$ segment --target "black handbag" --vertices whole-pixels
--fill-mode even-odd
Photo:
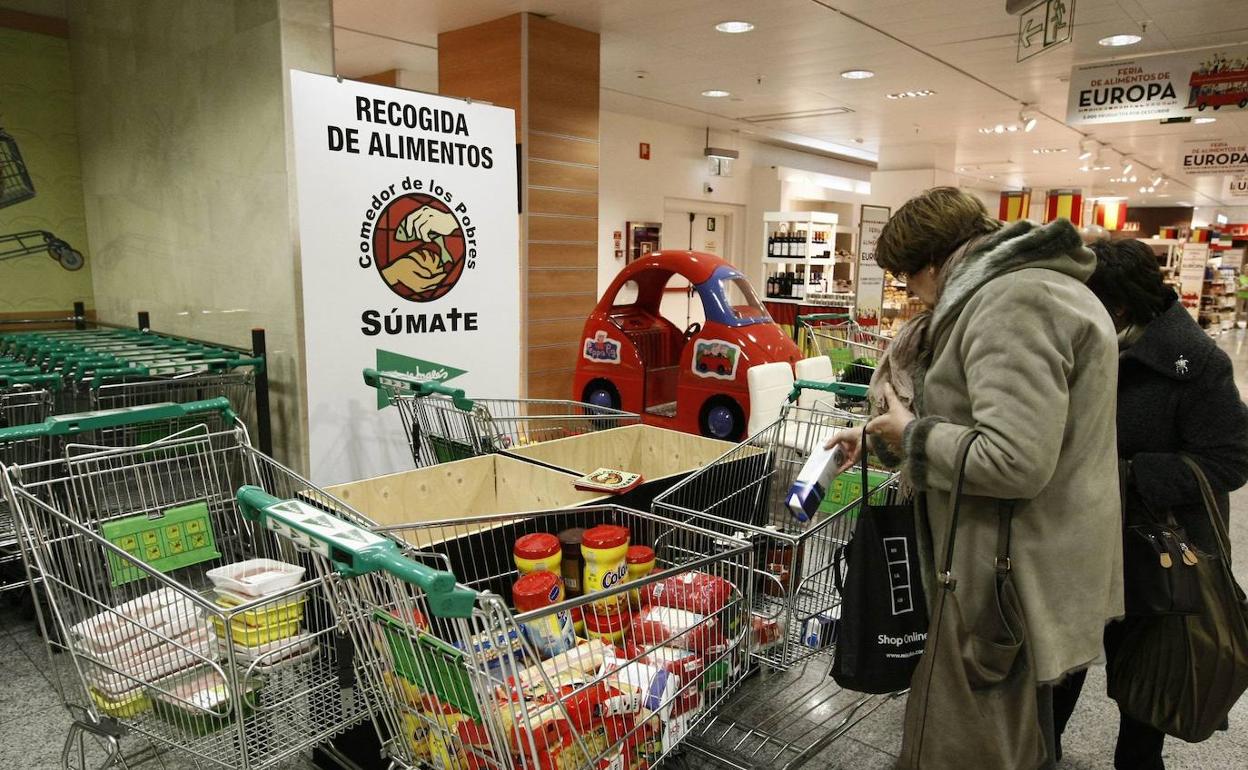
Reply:
[[[861,467],[863,493],[851,542],[839,548],[833,564],[834,582],[841,601],[831,676],[844,688],[866,693],[889,693],[907,689],[923,649],[929,622],[918,557],[914,510],[911,504],[871,505],[864,434]]]
[[[1165,516],[1158,516],[1137,496],[1132,495],[1123,473],[1122,498],[1125,522],[1123,533],[1124,592],[1125,612],[1129,616],[1185,615],[1198,613],[1202,606],[1197,566],[1201,558],[1185,531],[1168,511]]]
[[[1228,535],[1211,488],[1201,468],[1190,457],[1182,457],[1196,478],[1215,539],[1216,553],[1201,556],[1194,567],[1203,606],[1198,614],[1157,616],[1127,619],[1125,630],[1107,669],[1108,693],[1119,705],[1122,712],[1163,732],[1189,742],[1203,741],[1225,724],[1228,713],[1248,687],[1248,603],[1230,568]]]

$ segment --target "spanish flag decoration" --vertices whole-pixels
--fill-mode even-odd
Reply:
[[[1056,189],[1047,191],[1046,200],[1045,223],[1060,219],[1067,219],[1077,227],[1081,226],[1083,203],[1080,189]]]
[[[1180,227],[1171,226],[1161,227],[1159,237],[1163,239],[1178,239],[1180,236]]]
[[[1024,219],[1028,216],[1030,205],[1031,191],[1029,187],[1018,191],[1004,191],[1000,193],[999,220],[1008,223]]]
[[[1209,228],[1196,228],[1191,231],[1188,241],[1192,243],[1210,243],[1212,232]]]
[[[1094,224],[1101,226],[1110,231],[1116,231],[1121,230],[1126,220],[1127,210],[1126,200],[1099,200],[1094,203],[1093,214]]]

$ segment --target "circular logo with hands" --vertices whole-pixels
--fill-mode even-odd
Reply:
[[[428,302],[446,295],[459,280],[465,267],[465,250],[463,234],[458,220],[445,203],[431,196],[419,193],[409,193],[396,198],[380,214],[373,235],[374,262],[383,279],[396,294],[412,302]]]

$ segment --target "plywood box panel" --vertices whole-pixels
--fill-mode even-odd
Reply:
[[[601,467],[606,467],[640,473],[645,480],[651,481],[702,468],[736,446],[732,443],[646,425],[633,425],[512,449],[509,453],[583,475]]]

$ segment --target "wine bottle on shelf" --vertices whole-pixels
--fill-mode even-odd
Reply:
[[[765,256],[769,258],[774,256],[774,246],[775,238],[774,234],[769,234],[767,240],[766,252]]]
[[[798,246],[799,252],[798,256],[804,260],[808,254],[808,231],[804,230],[799,232],[799,242]]]
[[[790,256],[789,250],[790,248],[790,237],[787,229],[783,234],[780,246],[780,255],[782,258],[786,258]]]

